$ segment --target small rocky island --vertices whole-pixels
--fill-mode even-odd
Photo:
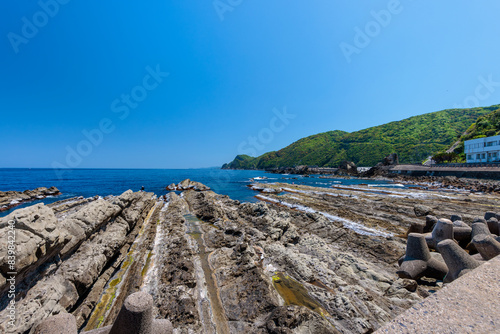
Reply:
[[[43,199],[49,196],[57,196],[62,193],[55,187],[45,188],[47,187],[40,187],[33,190],[26,190],[22,192],[16,191],[10,191],[4,192],[0,191],[0,212],[8,210],[21,204],[30,201]]]
[[[14,326],[16,333],[44,332],[53,316],[72,324],[72,332],[113,333],[125,323],[121,315],[143,301],[150,326],[160,326],[163,333],[371,333],[442,288],[444,276],[436,276],[434,271],[415,270],[408,262],[421,252],[427,258],[418,260],[432,268],[428,252],[454,239],[441,237],[449,232],[431,232],[437,229],[461,228],[468,231],[480,256],[483,239],[474,236],[486,234],[484,227],[475,225],[484,221],[484,212],[489,212],[485,227],[494,218],[491,213],[498,211],[498,196],[491,194],[478,194],[460,191],[432,191],[421,189],[376,188],[365,185],[319,188],[281,183],[255,183],[251,185],[260,201],[256,203],[242,203],[215,193],[200,183],[187,180],[168,188],[178,190],[158,199],[153,193],[128,191],[119,196],[68,199],[47,205],[39,204],[17,210],[0,219],[0,327],[11,330],[8,306],[11,301],[8,292],[10,288],[7,235],[12,224],[16,232],[16,320]],[[435,246],[411,253],[411,249],[429,245]],[[494,238],[489,230],[486,239]],[[451,273],[452,278],[463,274]],[[457,239],[463,246],[466,240]]]

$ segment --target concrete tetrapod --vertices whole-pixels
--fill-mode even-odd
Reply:
[[[425,226],[426,226],[424,222],[412,222],[409,229],[408,228],[407,235],[408,235],[412,233],[420,233],[420,234],[424,233]]]
[[[490,235],[485,234],[481,234],[474,237],[472,241],[478,251],[485,260],[489,260],[495,257],[500,254],[500,243]]]
[[[482,234],[489,235],[491,234],[489,229],[487,225],[486,224],[481,222],[477,222],[472,224],[472,228],[471,237],[474,238],[474,237]]]
[[[406,252],[405,256],[400,264],[400,269],[397,273],[400,278],[418,279],[424,276],[439,279],[443,279],[448,271],[446,264],[434,258],[431,254],[426,243],[425,236],[421,234],[411,233],[408,237]]]
[[[491,218],[497,218],[498,220],[498,215],[494,212],[493,212],[490,211],[485,213],[484,218],[485,220],[489,220]]]
[[[480,221],[479,221],[472,224],[471,241],[466,247],[470,254],[472,255],[472,254],[476,255],[478,252],[475,245],[472,241],[474,237],[481,235],[491,235],[487,225],[484,223]]]
[[[172,327],[168,328],[167,323],[163,324],[163,322],[156,325],[153,319],[153,298],[148,293],[142,292],[137,292],[127,297],[118,316],[109,333],[110,334],[166,334],[172,332]],[[167,324],[166,328],[162,326]]]
[[[486,219],[485,219],[481,217],[476,217],[475,219],[474,217],[473,223],[482,223],[486,224]]]
[[[499,222],[497,218],[492,217],[487,221],[487,225],[491,233],[496,235],[498,236],[500,231],[499,224]]]
[[[453,234],[454,238],[458,241],[463,242],[466,244],[471,241],[471,236],[472,228],[462,221],[461,220],[457,220],[453,222]]]
[[[440,241],[448,239],[453,239],[454,236],[453,231],[453,224],[450,220],[446,219],[439,219],[432,231],[430,235],[425,236],[426,241],[429,248],[437,249],[437,245]]]
[[[445,283],[449,283],[470,271],[480,266],[482,263],[474,259],[453,240],[449,239],[442,241],[438,243],[438,248],[445,261],[448,268],[448,272],[444,280]]]

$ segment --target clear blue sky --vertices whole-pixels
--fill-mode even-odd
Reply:
[[[0,167],[52,167],[54,162],[67,167],[178,168],[218,166],[233,159],[236,154],[249,152],[249,136],[257,137],[256,153],[279,149],[304,136],[336,129],[353,131],[415,115],[465,105],[488,105],[500,103],[500,50],[499,0],[469,1],[343,1],[237,0],[204,1],[129,1],[61,0],[55,8],[54,0],[30,1],[5,0],[0,3],[0,141]],[[107,133],[95,134],[93,144],[81,132],[99,129],[100,124]],[[283,113],[295,115],[285,121],[274,119],[273,108]],[[148,74],[158,69],[163,73],[155,79]],[[486,87],[480,78],[496,82]],[[68,149],[80,156],[68,158]]]

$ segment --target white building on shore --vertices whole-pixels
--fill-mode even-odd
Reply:
[[[498,136],[480,138],[466,141],[464,143],[467,163],[496,162],[500,161],[500,135],[496,135]]]

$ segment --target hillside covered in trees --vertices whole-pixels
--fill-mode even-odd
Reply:
[[[464,149],[464,141],[473,139],[493,136],[500,135],[500,109],[496,105],[497,109],[487,114],[480,116],[462,135],[449,149],[444,152],[440,152],[435,156],[437,161],[450,162],[465,162],[466,160]]]
[[[344,160],[353,161],[359,166],[372,166],[379,162],[390,153],[398,153],[401,163],[419,163],[437,152],[444,151],[448,149],[461,138],[466,138],[470,135],[498,133],[498,111],[500,104],[489,107],[464,109],[450,109],[416,116],[350,133],[336,130],[305,137],[278,151],[269,152],[257,157],[251,157],[247,155],[239,155],[231,162],[221,167],[229,169],[263,169],[277,167],[290,167],[300,165],[307,165],[325,167],[336,167]]]

